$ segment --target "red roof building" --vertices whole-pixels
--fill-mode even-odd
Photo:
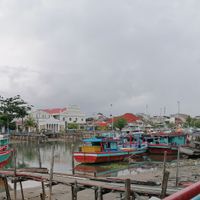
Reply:
[[[113,118],[113,122],[117,121],[119,118],[122,118],[126,120],[128,124],[129,123],[132,123],[138,121],[136,120],[140,120],[140,118],[131,113],[124,113],[126,114],[116,117]],[[106,122],[108,123],[112,123],[112,118],[111,118]]]
[[[67,110],[67,108],[53,108],[51,109],[42,109],[42,111],[47,112],[49,114],[54,115],[59,114]]]

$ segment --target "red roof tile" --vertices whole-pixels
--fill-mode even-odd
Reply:
[[[42,109],[42,111],[47,112],[49,114],[58,114],[63,112],[67,110],[67,108],[53,108],[51,109]]]
[[[126,120],[128,124],[129,123],[136,122],[138,120],[140,120],[140,118],[131,113],[127,113],[121,116],[115,117],[113,119],[114,122],[120,118],[122,118]],[[111,123],[112,123],[112,119],[111,118],[106,122]]]

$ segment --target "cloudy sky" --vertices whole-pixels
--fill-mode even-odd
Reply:
[[[72,104],[79,105],[88,115],[97,112],[120,114],[127,112],[145,112],[147,105],[149,114],[160,114],[162,108],[166,107],[166,113],[176,113],[178,109],[177,101],[180,101],[180,112],[195,115],[200,114],[200,11],[200,0],[194,0],[97,0],[8,0],[0,0],[0,94],[5,97],[9,97],[20,94],[22,98],[37,108],[63,107]]]

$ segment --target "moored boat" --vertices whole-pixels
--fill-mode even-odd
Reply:
[[[0,134],[0,168],[4,167],[8,162],[12,155],[13,150],[9,148],[9,135],[5,134]]]
[[[183,146],[186,145],[187,139],[187,135],[183,133],[177,132],[173,133],[161,133],[155,134],[150,137],[147,138],[148,144],[148,149],[149,153],[156,154],[163,154],[166,150],[168,154],[176,154],[179,146]]]
[[[73,156],[76,161],[82,163],[101,163],[108,162],[121,161],[128,157],[132,157],[131,156],[140,154],[145,152],[147,150],[139,151],[137,149],[131,148],[119,148],[118,143],[119,141],[112,138],[110,138],[104,137],[100,138],[94,137],[96,138],[91,138],[83,140],[84,144],[81,148],[79,152],[74,152]]]

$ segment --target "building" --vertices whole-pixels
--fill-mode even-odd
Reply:
[[[65,122],[55,118],[49,113],[43,110],[37,110],[33,112],[30,115],[36,122],[38,129],[39,132],[44,131],[49,131],[55,133],[57,133],[65,130]]]
[[[50,131],[55,132],[65,131],[68,127],[68,125],[73,123],[77,124],[80,129],[80,126],[85,124],[86,122],[86,116],[85,114],[81,112],[79,107],[74,105],[70,105],[70,106],[63,108],[40,109],[31,113],[31,115],[35,120],[38,125],[39,130],[43,130],[42,129]]]

